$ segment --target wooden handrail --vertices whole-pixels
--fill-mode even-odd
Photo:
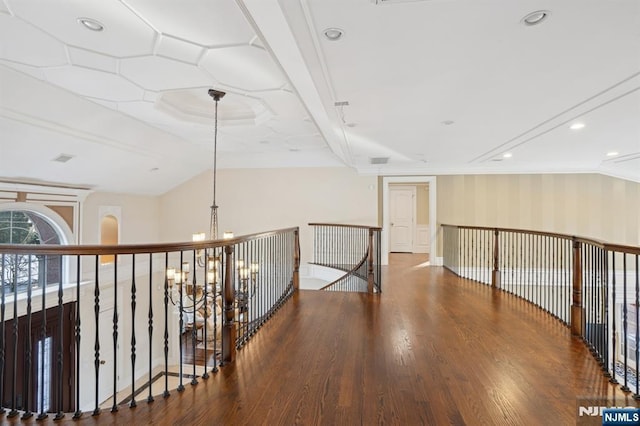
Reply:
[[[26,244],[16,245],[10,245],[0,244],[0,253],[13,254],[54,255],[97,255],[120,254],[159,253],[177,251],[198,250],[210,248],[218,248],[269,237],[290,232],[297,232],[299,227],[288,228],[251,234],[223,240],[210,240],[198,242],[186,242],[164,243],[109,245],[30,245]]]
[[[606,250],[632,254],[640,254],[640,246],[633,246],[614,243],[610,243],[597,239],[588,237],[574,236],[574,235],[540,231],[512,228],[489,227],[460,225],[442,224],[441,226],[461,229],[482,230],[504,232],[515,232],[530,235],[546,236],[576,241],[585,244],[589,244]]]
[[[308,223],[309,226],[324,226],[343,227],[359,229],[363,229],[382,230],[382,227],[375,226],[359,225],[342,224],[328,223]]]

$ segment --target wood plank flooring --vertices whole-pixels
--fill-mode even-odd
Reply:
[[[632,399],[604,378],[599,367],[581,341],[571,337],[569,330],[543,312],[522,300],[479,284],[460,279],[439,267],[418,267],[419,258],[413,255],[393,255],[385,274],[383,293],[378,295],[312,291],[299,291],[238,354],[237,362],[223,367],[218,373],[181,393],[174,391],[165,399],[158,397],[153,404],[141,403],[134,409],[123,407],[116,415],[106,412],[98,417],[85,416],[74,424],[274,425],[421,425],[576,425],[577,397],[615,397],[624,405],[635,405]]]

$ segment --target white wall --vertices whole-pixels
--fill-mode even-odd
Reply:
[[[303,262],[311,261],[313,248],[313,230],[306,225],[310,222],[321,222],[377,225],[377,178],[373,176],[360,176],[354,171],[345,167],[341,168],[250,169],[230,169],[218,171],[217,198],[219,213],[220,232],[231,229],[236,236],[257,232],[297,226],[301,228],[301,253]],[[191,234],[198,231],[209,232],[209,208],[212,198],[212,172],[208,171],[181,185],[160,198],[161,224],[160,238],[164,241],[183,241],[191,239]]]

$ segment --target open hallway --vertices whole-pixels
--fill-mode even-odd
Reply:
[[[576,397],[616,396],[627,405],[624,393],[605,379],[599,367],[581,341],[570,337],[569,329],[528,303],[483,285],[460,279],[442,268],[418,266],[417,255],[391,255],[391,264],[385,271],[383,293],[379,295],[333,292],[299,291],[258,333],[238,354],[237,361],[193,387],[189,385],[182,394],[174,390],[169,398],[157,397],[153,405],[141,401],[134,410],[123,406],[117,414],[104,413],[94,418],[87,414],[73,424],[267,424],[340,425],[369,424],[484,425],[517,424],[563,425],[576,424]]]

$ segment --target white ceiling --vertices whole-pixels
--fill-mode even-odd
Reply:
[[[304,167],[345,165],[367,174],[599,172],[640,182],[640,3],[636,0],[493,1],[457,0],[317,0],[82,0],[4,0],[0,5],[0,179],[49,182],[87,186],[97,190],[158,195],[213,166],[213,101],[207,94],[209,87],[228,92],[219,105],[219,167]],[[526,26],[520,21],[528,12],[548,9],[549,18],[537,26]],[[104,23],[105,30],[93,33],[77,22],[83,16]],[[345,31],[341,40],[328,41],[322,33],[333,26]],[[65,163],[51,161],[62,153],[74,157]],[[376,157],[390,157],[386,165],[370,164]],[[586,124],[580,131],[568,128],[577,121]]]

